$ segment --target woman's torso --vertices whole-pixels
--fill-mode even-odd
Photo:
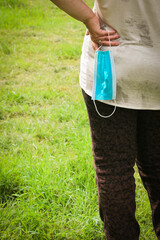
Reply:
[[[116,101],[118,106],[123,107],[137,109],[160,109],[160,82],[159,78],[160,74],[160,20],[159,16],[160,10],[160,0],[97,0],[95,2],[95,11],[99,18],[101,27],[102,28],[107,30],[114,29],[119,33],[120,37],[119,41],[120,43],[118,47],[112,47],[115,62],[117,79],[117,94]],[[80,85],[90,96],[92,93],[94,58],[94,52],[91,46],[90,36],[85,36],[82,52],[80,78]],[[110,104],[113,104],[111,100]]]

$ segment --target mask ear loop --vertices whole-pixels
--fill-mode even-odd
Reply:
[[[116,109],[116,105],[115,105],[113,110],[111,114],[106,116],[106,115],[99,114],[101,113],[99,112],[95,101],[94,99],[93,101],[95,108],[96,111],[99,116],[103,118],[109,118],[115,113]],[[115,99],[114,102],[115,103],[116,103]]]
[[[94,99],[93,101],[95,108],[96,111],[99,116],[103,118],[109,118],[115,113],[116,109],[116,100],[114,100],[115,105],[113,110],[111,114],[106,116],[106,115],[99,114],[101,113],[99,112],[95,101]],[[110,40],[109,31],[108,31],[109,45],[110,49],[111,48],[111,44]],[[102,45],[100,45],[100,48],[99,46],[98,50],[102,48]]]

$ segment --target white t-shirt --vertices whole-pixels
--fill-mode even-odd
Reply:
[[[120,46],[112,47],[116,70],[117,84],[117,88],[116,105],[120,107],[135,109],[151,109],[156,110],[160,109],[160,0],[95,0],[95,11],[99,19],[101,27],[106,30],[114,29],[120,34],[119,45]],[[93,77],[94,67],[94,57],[95,53],[91,44],[90,35],[84,37],[84,41],[82,49],[80,72],[80,86],[88,95],[92,96]],[[103,101],[103,102],[114,105],[113,101]]]

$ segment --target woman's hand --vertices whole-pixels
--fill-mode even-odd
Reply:
[[[119,43],[116,39],[120,38],[119,37],[115,30],[110,31],[108,32],[104,30],[103,31],[100,27],[99,21],[95,13],[93,13],[93,12],[83,0],[50,0],[68,14],[74,18],[84,23],[86,26],[88,30],[88,35],[89,33],[92,41],[92,45],[95,50],[98,48],[98,45],[109,46],[109,38],[110,40],[111,46],[117,46],[120,44]],[[109,33],[109,37],[108,35]]]
[[[115,30],[107,31],[101,29],[100,26],[99,21],[96,15],[94,13],[94,17],[93,15],[92,18],[87,19],[84,23],[86,25],[87,29],[86,35],[90,35],[92,42],[92,46],[94,50],[97,50],[99,46],[99,45],[106,46],[118,46],[119,44],[120,43],[116,40],[120,37],[119,35]],[[110,39],[110,44],[109,42]]]

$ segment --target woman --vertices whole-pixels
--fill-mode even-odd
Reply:
[[[158,239],[160,239],[160,136],[159,132],[160,128],[160,80],[159,82],[160,70],[159,66],[160,58],[160,20],[159,16],[160,8],[160,0],[141,1],[137,0],[133,1],[129,0],[95,0],[94,10],[93,11],[81,0],[52,0],[57,6],[76,19],[84,23],[88,29],[84,40],[81,59],[80,82],[89,117],[96,174],[96,179],[98,190],[100,216],[104,223],[104,230],[108,240],[138,240],[140,231],[138,223],[135,218],[135,195],[134,164],[137,164],[141,178],[146,189],[151,203],[153,224]],[[114,109],[115,104],[117,108],[112,117],[105,119],[98,115],[92,100],[93,77],[94,67],[94,54],[100,44],[104,50],[111,44],[115,63],[117,79],[117,88],[116,103],[113,101],[95,101],[99,112],[103,115],[110,115]]]

